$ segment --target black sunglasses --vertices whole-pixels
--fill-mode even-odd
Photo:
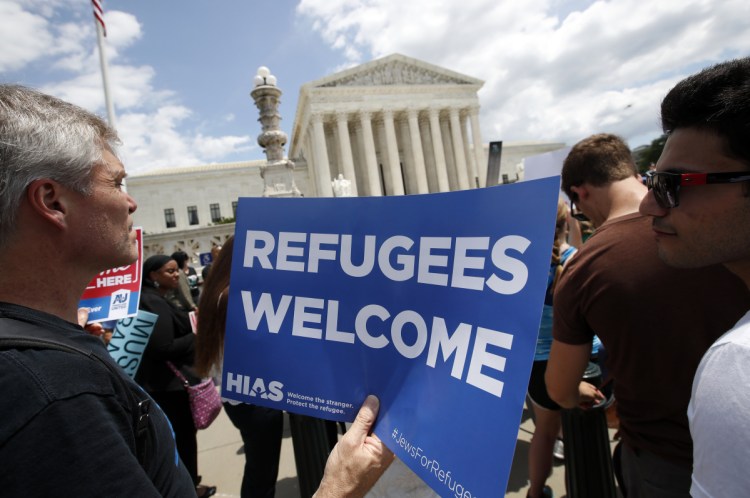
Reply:
[[[729,183],[734,183],[750,181],[750,171],[738,172],[712,173],[681,173],[648,171],[644,182],[649,190],[653,190],[654,196],[659,206],[665,209],[679,206],[679,192],[681,186],[694,186],[710,184]]]

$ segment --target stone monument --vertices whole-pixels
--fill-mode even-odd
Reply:
[[[294,163],[284,156],[284,147],[287,141],[287,135],[281,130],[279,125],[281,117],[278,111],[279,101],[282,92],[276,85],[277,81],[276,77],[272,75],[267,67],[261,66],[257,71],[254,81],[254,89],[250,92],[260,113],[259,121],[262,127],[262,132],[258,137],[258,144],[263,148],[267,158],[267,164],[259,169],[264,182],[263,197],[301,197],[302,195],[295,184],[293,175]]]
[[[339,174],[337,178],[332,181],[332,188],[334,197],[352,197],[352,182],[344,178],[343,174]]]

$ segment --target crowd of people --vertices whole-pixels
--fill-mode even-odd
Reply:
[[[586,216],[596,231],[583,243],[566,204],[559,202],[547,295],[528,395],[537,425],[529,455],[530,498],[553,494],[545,483],[551,467],[552,449],[560,433],[560,410],[588,406],[604,398],[600,390],[580,380],[600,341],[606,356],[602,366],[614,381],[622,449],[620,489],[626,497],[742,497],[750,482],[744,466],[750,459],[750,434],[743,424],[750,402],[750,228],[750,57],[712,66],[680,82],[663,98],[661,120],[668,137],[662,156],[643,182],[624,141],[613,134],[596,134],[575,144],[562,167],[562,190],[579,217]],[[197,466],[197,443],[186,392],[176,372],[195,380],[221,371],[232,240],[218,254],[198,299],[198,278],[184,253],[153,256],[144,261],[141,309],[158,315],[157,322],[135,379],[128,377],[111,359],[95,325],[86,333],[77,302],[95,273],[134,262],[137,252],[131,218],[138,205],[122,188],[126,170],[114,152],[118,136],[103,120],[69,103],[19,85],[0,85],[0,336],[0,385],[4,417],[0,427],[0,490],[11,496],[211,496],[217,488],[202,483]],[[377,398],[368,395],[352,425],[331,452],[316,497],[363,497],[390,465],[395,456],[371,430],[379,408]],[[226,412],[241,434],[246,453],[242,497],[273,496],[278,469],[283,414],[260,406],[226,404]],[[198,310],[198,331],[194,335],[187,312]]]

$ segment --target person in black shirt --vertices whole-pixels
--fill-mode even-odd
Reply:
[[[193,481],[178,457],[168,421],[157,405],[114,363],[100,339],[88,334],[77,324],[79,299],[87,285],[98,272],[133,263],[138,256],[132,218],[137,203],[123,189],[125,170],[115,153],[117,134],[104,121],[83,109],[40,92],[17,85],[0,85],[0,262],[0,398],[0,491],[7,496],[195,497]],[[352,427],[332,451],[317,498],[362,497],[394,459],[393,455],[371,431],[378,409],[377,398],[368,397]]]

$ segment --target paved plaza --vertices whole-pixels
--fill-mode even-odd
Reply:
[[[203,477],[204,483],[218,486],[217,497],[239,497],[244,461],[242,450],[243,445],[239,433],[230,422],[224,411],[213,425],[206,430],[199,432],[198,442],[199,446],[199,472]],[[510,498],[525,498],[528,485],[527,465],[529,445],[534,426],[528,410],[524,409],[506,496]],[[300,498],[291,437],[288,425],[288,420],[285,416],[285,426],[282,445],[280,468],[276,494],[276,498]],[[552,487],[556,498],[565,497],[564,464],[556,461],[548,484]],[[424,497],[425,493],[389,493],[395,497]]]

